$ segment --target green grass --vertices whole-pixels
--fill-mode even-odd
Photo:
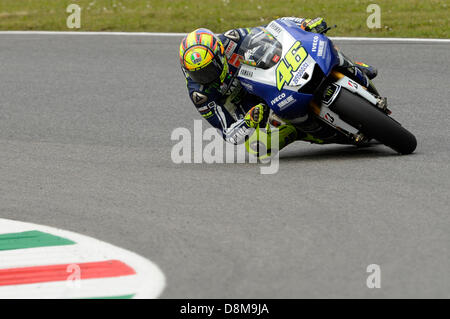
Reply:
[[[268,0],[193,0],[189,1],[181,0],[168,1],[156,0],[0,0],[0,30],[49,30],[68,31],[66,24],[67,17],[66,8],[71,3],[79,4],[82,9],[80,31],[134,31],[157,32],[188,32],[201,26],[206,27],[216,32],[223,32],[231,28],[252,26],[264,24],[277,17],[286,16],[312,17],[323,16],[329,24],[337,24],[338,28],[331,31],[328,35],[337,36],[406,37],[449,38],[450,32],[449,20],[450,12],[450,0],[288,0],[284,1]],[[378,4],[381,8],[381,29],[369,29],[365,23],[370,13],[365,12],[370,3]]]

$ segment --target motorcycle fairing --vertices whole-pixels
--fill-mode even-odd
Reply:
[[[328,76],[338,63],[338,56],[332,42],[324,35],[303,31],[292,21],[279,19],[271,22],[266,29],[273,37],[278,47],[281,42],[282,55],[274,65],[267,69],[242,63],[238,77],[245,88],[251,93],[264,99],[268,106],[278,115],[284,118],[298,118],[306,115],[313,96],[312,90],[303,90],[310,81],[314,81],[314,78]],[[294,70],[285,57],[287,53],[296,53],[301,49],[307,52],[301,57],[297,54],[296,59],[302,63]],[[287,74],[289,81],[282,79]],[[246,52],[240,52],[243,56]]]

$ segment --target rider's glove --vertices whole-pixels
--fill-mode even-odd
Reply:
[[[301,27],[303,30],[318,33],[322,33],[327,27],[327,25],[323,18],[319,17],[312,19],[306,19],[302,22]]]
[[[260,123],[262,120],[264,116],[264,107],[266,107],[262,104],[258,104],[249,110],[244,119],[248,127],[253,128],[257,127]]]

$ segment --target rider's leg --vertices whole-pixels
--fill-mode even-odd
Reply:
[[[297,139],[297,131],[293,125],[283,124],[272,130],[267,124],[264,130],[258,126],[255,130],[249,137],[245,143],[247,151],[252,154],[258,157],[258,159],[262,159],[267,158],[275,154],[283,148]]]

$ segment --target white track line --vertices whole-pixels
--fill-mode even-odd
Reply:
[[[150,36],[161,37],[165,36],[174,37],[181,37],[186,35],[186,33],[161,33],[139,32],[96,32],[74,31],[0,31],[0,35],[48,35],[108,35],[131,36]]]
[[[443,43],[450,43],[450,39],[439,39],[417,38],[379,38],[357,37],[330,37],[330,39],[335,40],[356,41],[376,41],[397,42],[424,42]]]
[[[130,36],[170,37],[181,37],[187,34],[185,33],[165,33],[143,32],[97,32],[75,31],[0,31],[0,35],[107,35]],[[329,37],[333,40],[358,41],[375,41],[398,42],[411,42],[446,43],[450,43],[450,39],[440,39],[418,38],[380,38],[358,37]]]

